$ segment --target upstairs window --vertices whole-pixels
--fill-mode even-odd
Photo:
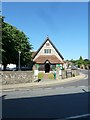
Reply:
[[[49,46],[49,43],[46,43],[46,46]]]
[[[51,49],[44,49],[44,53],[46,54],[50,54],[51,53]]]

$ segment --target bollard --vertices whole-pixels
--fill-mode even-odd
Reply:
[[[54,73],[54,79],[56,79],[56,73]]]

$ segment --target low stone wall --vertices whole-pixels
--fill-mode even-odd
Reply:
[[[34,75],[32,71],[0,71],[0,84],[2,81],[2,85],[13,84],[25,83],[29,83],[34,82]],[[79,75],[79,71],[77,70],[72,70],[68,72],[65,70],[62,71],[62,76],[57,75],[59,74],[56,75],[57,79],[63,79],[76,76]]]
[[[2,78],[2,85],[11,84],[25,83],[28,83],[33,82],[33,72],[31,71],[1,71],[0,74],[0,82]]]
[[[78,75],[79,75],[79,71],[77,70],[63,70],[62,73],[62,79],[73,77],[74,77]]]

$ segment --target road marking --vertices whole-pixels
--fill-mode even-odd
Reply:
[[[89,92],[84,89],[82,89],[85,93]]]
[[[88,79],[88,74],[87,76],[83,79]]]
[[[54,89],[64,89],[64,87],[57,87]]]
[[[90,117],[90,114],[82,114],[84,115],[80,115],[69,117],[62,119],[55,119],[58,120],[70,120],[80,118],[82,119],[82,117]]]

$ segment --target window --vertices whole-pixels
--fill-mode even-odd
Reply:
[[[44,49],[44,53],[48,54],[49,53],[50,54],[51,53],[51,49]]]
[[[46,46],[49,46],[49,43],[46,43]]]

